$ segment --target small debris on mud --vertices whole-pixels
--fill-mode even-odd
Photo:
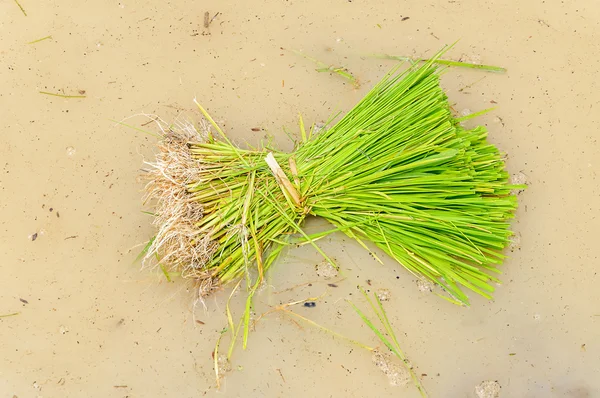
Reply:
[[[476,54],[465,54],[463,53],[459,59],[459,62],[463,62],[475,64],[480,64],[482,63],[481,56]]]
[[[407,385],[410,380],[410,374],[408,370],[403,365],[396,363],[388,356],[384,354],[378,350],[373,350],[372,359],[373,363],[387,376],[391,386],[402,386]]]
[[[420,292],[427,293],[433,292],[433,284],[430,282],[426,280],[419,279],[416,283],[417,283],[417,287]]]
[[[337,269],[330,263],[328,261],[324,260],[315,266],[315,270],[318,276],[326,279],[330,279],[335,277],[339,274],[338,273]]]
[[[315,122],[313,133],[314,135],[318,134],[324,130],[326,126],[326,124],[322,122],[317,122],[316,124]]]
[[[219,355],[219,356],[217,361],[219,374],[223,374],[228,372],[232,370],[231,364],[230,363],[226,355]]]
[[[305,307],[312,308],[316,306],[316,303],[314,302],[306,302],[302,305]]]
[[[486,380],[481,382],[480,384],[475,387],[475,393],[478,398],[499,398],[501,386],[497,381]]]
[[[391,293],[389,289],[381,288],[376,291],[376,294],[379,300],[383,302],[385,301],[389,301],[391,297]]]
[[[31,241],[35,241],[38,237],[38,233],[36,232],[29,236],[29,238]]]
[[[516,250],[520,250],[521,246],[521,234],[517,232],[516,231],[509,239],[509,243],[508,247],[511,252],[513,252]]]
[[[521,172],[518,172],[511,176],[510,183],[514,185],[527,185],[528,181],[528,176]],[[510,193],[518,195],[524,191],[524,189],[516,189]]]

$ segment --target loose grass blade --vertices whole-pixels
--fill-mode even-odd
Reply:
[[[379,299],[376,294],[373,294],[374,299],[377,303],[376,307],[362,287],[360,291],[367,300],[373,311],[383,325],[388,335],[392,338],[392,342],[386,337],[384,333],[380,331],[366,315],[353,303],[349,300],[347,300],[363,321],[376,335],[379,339],[397,358],[401,360],[403,364],[408,371],[415,385],[422,397],[427,397],[427,394],[418,377],[412,368],[409,363],[406,357],[401,349],[395,334],[388,319],[387,315]]]

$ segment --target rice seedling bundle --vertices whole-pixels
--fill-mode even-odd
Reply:
[[[312,244],[330,261],[314,242],[332,231],[341,231],[367,248],[373,243],[413,274],[443,288],[453,300],[466,304],[469,300],[464,288],[489,298],[497,281],[496,274],[511,233],[509,223],[517,206],[502,155],[496,147],[487,141],[485,128],[466,129],[461,126],[462,119],[453,117],[446,95],[440,86],[439,72],[434,59],[419,66],[414,64],[402,72],[398,67],[390,72],[350,111],[334,124],[318,132],[300,125],[301,140],[292,153],[285,153],[272,148],[242,149],[234,146],[206,111],[198,104],[207,122],[199,131],[192,125],[179,124],[164,131],[157,158],[148,172],[147,198],[156,200],[155,222],[159,232],[147,247],[146,258],[159,260],[161,266],[198,280],[201,294],[207,294],[216,287],[246,277],[250,286],[258,286],[269,268],[287,244],[300,241]],[[303,220],[309,215],[322,217],[335,226],[332,230],[308,236],[302,230]]]

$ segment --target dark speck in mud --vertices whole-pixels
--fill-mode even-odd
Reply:
[[[38,235],[37,231],[36,233],[32,234],[31,236],[31,240],[34,241],[37,239]]]
[[[316,303],[314,302],[305,302],[304,304],[304,308],[305,307],[311,308],[316,306]]]

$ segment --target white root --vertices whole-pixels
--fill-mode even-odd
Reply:
[[[172,126],[168,127],[163,123],[157,122],[162,132],[162,140],[158,145],[159,151],[154,162],[144,162],[149,166],[144,176],[146,180],[144,202],[154,202],[154,223],[157,228],[157,233],[143,260],[144,267],[156,267],[159,263],[170,271],[179,271],[183,277],[190,277],[197,280],[200,295],[205,295],[214,289],[212,277],[205,269],[205,265],[216,251],[216,243],[210,239],[210,234],[199,233],[194,225],[203,218],[203,205],[192,199],[188,189],[189,185],[201,181],[202,163],[193,158],[188,146],[188,142],[203,142],[206,138],[207,125],[202,125],[203,133],[199,132],[191,122],[178,121]]]

